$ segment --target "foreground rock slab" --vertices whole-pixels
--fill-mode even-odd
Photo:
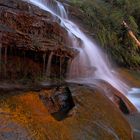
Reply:
[[[84,86],[74,86],[74,85],[70,87],[70,89],[74,100],[75,106],[69,113],[69,117],[60,121],[57,120],[49,113],[47,108],[39,97],[39,93],[35,92],[29,92],[21,94],[17,94],[7,95],[0,95],[0,109],[6,113],[10,114],[12,117],[8,121],[13,121],[23,128],[28,132],[28,137],[24,138],[29,140],[33,139],[34,140],[94,140],[92,139],[101,140],[132,140],[133,136],[132,130],[128,122],[124,116],[118,108],[105,96],[97,90],[95,89]],[[0,114],[0,118],[4,118],[7,114]],[[2,134],[3,129],[0,129],[0,134]],[[8,133],[11,131],[9,129]],[[10,138],[7,140],[11,140]]]
[[[42,10],[38,7],[31,4],[27,1],[21,0],[0,0],[0,58],[0,80],[7,79],[13,80],[18,79],[18,80],[27,79],[32,79],[34,83],[34,78],[39,77],[39,78],[44,74],[46,74],[47,68],[49,64],[53,67],[47,76],[51,76],[51,72],[53,77],[57,77],[60,73],[59,69],[61,60],[61,68],[62,66],[61,75],[65,76],[67,65],[69,60],[73,58],[77,53],[75,49],[72,49],[68,40],[67,39],[67,31],[60,26],[59,20],[54,18],[49,12]],[[57,64],[56,62],[57,59]]]

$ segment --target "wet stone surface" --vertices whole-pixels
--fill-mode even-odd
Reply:
[[[47,89],[40,91],[43,93],[37,92],[31,92],[33,91],[28,92],[8,94],[0,94],[0,140],[94,140],[92,139],[99,140],[114,140],[118,139],[123,140],[132,140],[132,130],[130,126],[122,114],[118,109],[109,99],[102,95],[99,91],[83,86],[76,86],[72,85],[74,86],[69,86],[75,105],[69,112],[65,106],[67,106],[66,101],[69,102],[66,97],[70,96],[68,89],[64,87]],[[55,103],[60,103],[62,107],[58,108],[52,108],[52,114],[50,114],[49,110],[46,104],[39,98],[40,94],[47,97],[51,97],[55,99]],[[68,112],[67,117],[54,112],[62,112],[60,111]],[[73,113],[71,116],[68,114]]]
[[[0,140],[31,140],[28,135],[29,135],[26,129],[21,126],[16,122],[12,121],[12,119],[13,115],[5,112],[2,112],[2,110],[0,110]]]

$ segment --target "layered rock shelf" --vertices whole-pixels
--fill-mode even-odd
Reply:
[[[74,57],[76,52],[74,49],[70,48],[70,44],[67,39],[67,33],[59,24],[59,20],[55,18],[49,13],[40,9],[39,8],[28,3],[24,1],[16,0],[1,0],[0,3],[0,59],[1,63],[0,64],[0,79],[13,79],[22,78],[23,75],[29,78],[35,75],[41,75],[47,71],[47,67],[49,56],[53,53],[51,64],[55,67],[62,67],[61,75],[65,76],[67,67],[68,60]],[[52,66],[52,75],[57,77],[60,72],[53,70]],[[53,63],[53,59],[57,60],[57,64]],[[57,69],[60,70],[60,68]]]

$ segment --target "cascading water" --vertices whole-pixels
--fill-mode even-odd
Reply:
[[[47,53],[43,54],[43,73],[45,73],[46,65],[46,54]]]
[[[67,30],[69,39],[72,47],[78,49],[79,53],[74,59],[71,63],[71,64],[68,74],[68,78],[70,81],[86,83],[91,84],[93,84],[94,80],[97,79],[101,79],[111,84],[111,85],[122,93],[126,94],[131,89],[121,80],[120,80],[119,76],[111,67],[107,62],[108,61],[104,56],[95,43],[88,38],[79,28],[76,24],[68,19],[68,16],[64,7],[61,3],[55,0],[54,1],[46,0],[30,0],[28,1],[46,11],[50,12],[53,16],[61,21],[61,26]],[[127,97],[131,100],[131,98]]]
[[[46,72],[46,76],[49,77],[50,77],[51,73],[51,63],[53,55],[53,52],[51,52],[48,59]]]

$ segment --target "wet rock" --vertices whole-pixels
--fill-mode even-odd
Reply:
[[[68,60],[74,57],[76,50],[73,50],[70,46],[67,39],[67,31],[59,25],[59,20],[54,20],[54,17],[50,13],[43,10],[31,4],[26,1],[16,0],[1,0],[0,3],[0,59],[1,63],[0,64],[0,79],[15,79],[25,74],[27,78],[33,77],[34,73],[36,73],[36,75],[40,75],[40,73],[44,72],[44,68],[46,69],[47,62],[49,55],[53,52],[53,59],[57,58],[58,61],[60,61],[60,57],[62,57],[62,65],[65,67],[62,67],[63,75],[65,73]],[[59,69],[60,63],[54,64],[57,70]],[[22,70],[21,63],[25,69],[27,67],[26,74],[23,68]],[[27,62],[31,62],[32,64],[26,66]],[[36,67],[32,68],[30,67],[31,65]],[[16,62],[20,59],[20,63]],[[44,53],[46,57],[44,59]],[[58,70],[56,73],[60,73]],[[43,60],[46,59],[46,61]]]
[[[62,121],[58,121],[58,119],[54,119],[54,116],[49,113],[46,106],[42,102],[42,101],[38,96],[39,92],[26,92],[18,94],[11,96],[0,96],[0,135],[3,134],[4,129],[6,124],[7,128],[11,128],[6,122],[16,122],[15,128],[12,129],[11,133],[16,135],[17,130],[19,130],[19,139],[21,139],[20,136],[21,136],[26,140],[30,139],[35,140],[94,140],[92,139],[99,140],[133,140],[133,134],[132,129],[125,117],[112,102],[101,93],[101,92],[94,88],[90,88],[85,86],[72,85],[72,86],[69,85],[70,90],[72,93],[75,105],[73,109],[68,112],[68,114],[72,112],[76,113],[70,117],[68,117]],[[56,89],[52,88],[47,90],[47,89],[43,91],[39,94],[52,95]],[[5,140],[11,140],[11,138],[1,137]],[[139,125],[139,120],[135,123]],[[27,134],[23,132],[27,129]],[[7,116],[9,120],[5,120]],[[17,140],[16,136],[14,140]],[[22,126],[22,128],[17,126]],[[135,118],[134,121],[135,122]]]
[[[60,26],[58,21],[54,19],[52,15],[48,12],[42,10],[37,7],[30,4],[24,1],[16,0],[12,0],[8,1],[2,0],[0,3],[0,17],[1,15],[0,24],[1,41],[2,47],[14,47],[20,49],[28,50],[41,51],[45,51],[52,50],[57,51],[57,49],[62,50],[60,51],[65,52],[70,56],[72,55],[72,49],[68,48],[66,48],[65,44],[67,44],[67,32]],[[68,53],[67,49],[70,51]]]
[[[121,110],[124,114],[132,114],[137,112],[137,110],[135,106],[129,101],[125,95],[113,87],[112,86],[112,85],[107,82],[103,80],[95,80],[93,84],[94,85],[89,85],[95,87],[95,86],[99,87],[97,88],[100,89],[104,94],[105,95]]]
[[[125,103],[122,98],[116,95],[114,95],[114,100],[113,100],[120,110],[125,114],[130,114],[131,113],[129,109]]]
[[[55,119],[60,120],[64,119],[67,115],[68,112],[75,106],[72,96],[70,89],[67,87],[58,87],[53,91],[49,91],[51,92],[46,91],[42,91],[39,95],[39,97],[45,105],[47,107],[48,111]]]

